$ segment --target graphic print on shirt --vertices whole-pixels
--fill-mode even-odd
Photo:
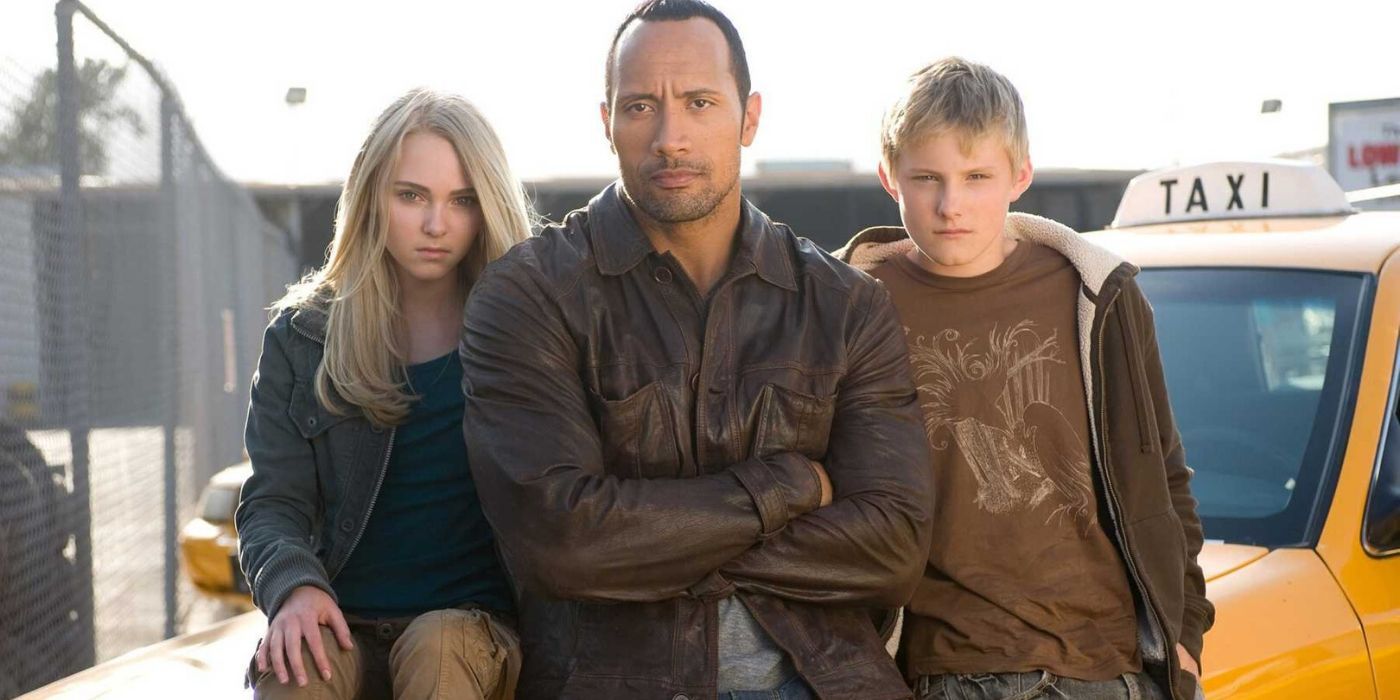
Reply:
[[[911,358],[924,402],[925,427],[930,445],[936,450],[959,449],[979,484],[975,501],[986,513],[1003,514],[1033,510],[1048,501],[1055,506],[1045,522],[1072,521],[1082,538],[1096,522],[1096,508],[1085,441],[1051,401],[1048,364],[1064,364],[1056,331],[1043,339],[1028,319],[1002,332],[993,326],[982,349],[976,339],[965,342],[957,329],[947,329],[930,339],[920,335],[910,343]]]

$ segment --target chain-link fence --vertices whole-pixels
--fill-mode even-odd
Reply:
[[[267,305],[297,273],[293,241],[263,218],[248,192],[224,177],[204,151],[172,88],[153,66],[79,2],[62,0],[42,25],[28,29],[55,38],[58,56],[12,55],[0,45],[0,462],[0,698],[11,696],[186,629],[200,598],[180,575],[175,539],[210,475],[241,460],[241,429]]]

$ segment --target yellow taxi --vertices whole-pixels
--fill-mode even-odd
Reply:
[[[201,593],[218,598],[237,607],[252,609],[249,585],[241,571],[238,560],[238,541],[234,518],[242,484],[252,473],[251,463],[246,462],[220,470],[210,481],[203,493],[197,506],[197,515],[184,526],[177,537],[186,575]]]
[[[1400,416],[1397,411],[1400,316],[1400,212],[1358,212],[1332,178],[1316,165],[1287,161],[1211,164],[1145,173],[1130,182],[1111,228],[1087,236],[1142,267],[1138,279],[1154,309],[1169,390],[1208,541],[1199,557],[1218,616],[1203,651],[1203,687],[1208,698],[1400,698]]]

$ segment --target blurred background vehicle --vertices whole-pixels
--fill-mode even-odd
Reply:
[[[234,517],[242,484],[252,473],[251,463],[243,462],[220,471],[209,481],[197,505],[197,515],[184,525],[178,538],[185,572],[192,584],[202,593],[218,599],[241,611],[252,610],[250,589],[238,563],[238,541]]]

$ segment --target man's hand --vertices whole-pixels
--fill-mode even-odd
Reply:
[[[295,588],[285,601],[275,617],[269,623],[268,633],[258,648],[255,656],[258,672],[265,672],[270,664],[281,684],[289,683],[289,671],[295,678],[298,686],[307,686],[307,679],[300,643],[305,640],[323,679],[329,681],[331,677],[331,669],[322,642],[320,625],[331,628],[341,648],[347,651],[353,649],[352,637],[342,614],[335,602],[326,592],[314,586],[305,585]]]
[[[1197,663],[1183,645],[1177,643],[1176,649],[1179,659],[1182,668],[1193,675],[1199,683],[1200,677],[1200,669]]]
[[[833,499],[833,489],[831,483],[823,465],[815,461],[809,460],[810,465],[814,471],[819,481],[821,492],[820,506],[826,506],[831,504]]]

